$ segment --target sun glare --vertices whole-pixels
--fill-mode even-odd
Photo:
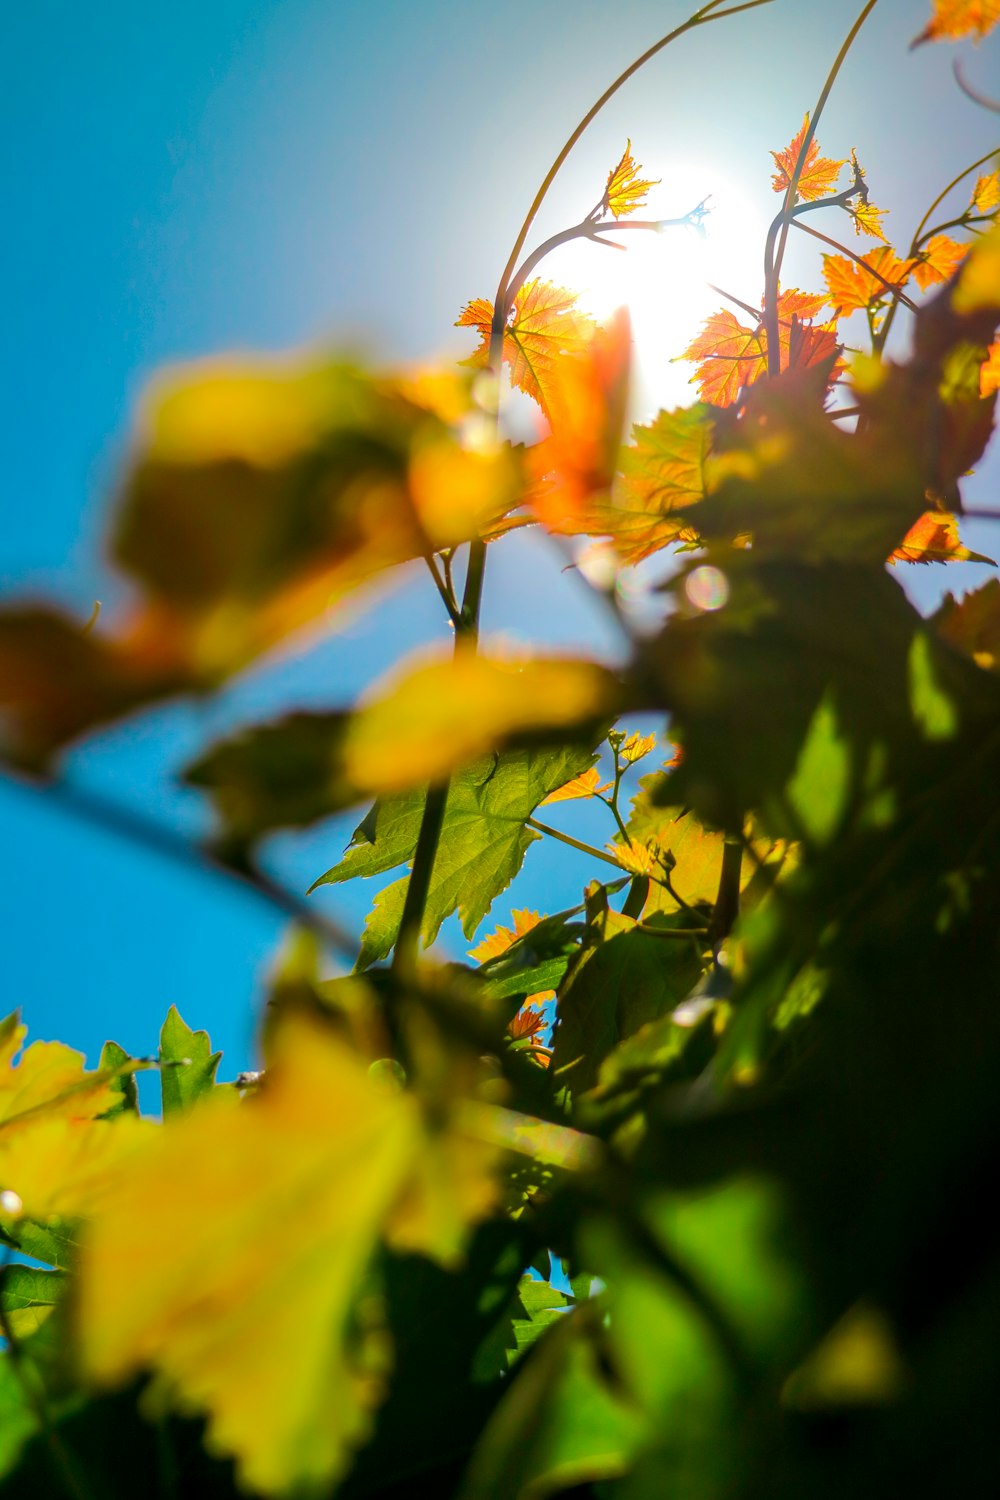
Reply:
[[[701,232],[687,226],[670,227],[658,234],[624,230],[618,238],[625,251],[577,240],[549,256],[542,273],[548,279],[580,291],[580,303],[601,320],[619,306],[626,305],[632,317],[634,344],[632,410],[636,420],[646,420],[660,408],[691,404],[697,394],[690,382],[692,367],[684,361],[674,362],[711,312],[729,305],[710,284],[720,287],[752,306],[759,305],[762,275],[759,261],[766,227],[751,197],[716,171],[691,164],[664,172],[664,184],[650,204],[650,216],[680,217],[707,196],[709,210]]]

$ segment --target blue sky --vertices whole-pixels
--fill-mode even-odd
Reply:
[[[2,369],[0,586],[7,595],[50,595],[86,614],[97,597],[112,606],[120,589],[103,568],[100,547],[137,395],[159,364],[224,349],[280,349],[306,342],[353,348],[381,361],[461,357],[470,344],[452,325],[464,300],[491,293],[526,204],[565,134],[616,73],[687,11],[674,0],[622,0],[614,9],[584,0],[509,0],[500,6],[331,0],[104,0],[98,8],[36,0],[7,16],[0,74],[0,174],[8,207],[0,260],[6,296]],[[242,892],[179,871],[67,817],[33,794],[0,783],[5,842],[0,909],[0,1012],[21,1005],[33,1036],[59,1036],[94,1056],[109,1034],[137,1053],[149,1052],[170,1003],[225,1048],[227,1074],[249,1063],[260,981],[284,925]],[[714,192],[736,259],[734,293],[754,302],[761,294],[756,217],[773,211],[769,149],[784,146],[813,104],[857,0],[775,0],[774,5],[683,39],[622,91],[573,155],[538,224],[539,238],[575,220],[595,202],[627,136],[652,177],[662,177],[661,212],[676,212],[692,183]],[[277,707],[346,701],[409,646],[445,633],[433,591],[418,573],[406,573],[315,655],[264,667],[209,711],[171,705],[81,747],[70,760],[70,775],[192,833],[204,824],[200,807],[171,788],[170,775],[213,730]],[[881,0],[845,69],[819,132],[825,152],[842,157],[856,145],[895,239],[906,240],[932,194],[998,137],[997,122],[961,97],[950,75],[950,49],[905,47],[927,18],[928,0]],[[494,550],[487,592],[486,626],[541,641],[611,648],[606,626],[538,542],[519,537]],[[578,900],[587,861],[535,847],[514,903],[551,910]],[[271,865],[299,890],[337,858],[356,815],[271,848]],[[906,580],[926,604],[943,587],[970,588],[983,569],[923,569]],[[357,927],[373,893],[363,884],[316,898]],[[961,51],[971,80],[991,89],[1000,52],[995,41]],[[811,290],[820,284],[814,256],[795,253],[785,278]],[[995,506],[996,455],[966,492]],[[986,527],[970,531],[971,545],[996,553],[1000,537]],[[501,896],[493,914],[506,921],[511,900]]]

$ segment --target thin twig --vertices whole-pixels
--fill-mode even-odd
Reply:
[[[7,784],[47,798],[68,814],[155,853],[167,861],[187,869],[237,882],[270,907],[282,912],[313,932],[332,950],[353,960],[357,955],[359,944],[352,934],[334,920],[324,915],[254,866],[232,864],[209,849],[195,844],[168,827],[98,793],[63,781],[43,783],[6,775]]]
[[[830,237],[798,220],[794,220],[795,227],[803,232],[824,242],[861,266],[865,272],[881,283],[885,288],[912,311],[916,313],[917,307],[902,291],[901,287],[892,282],[867,263],[862,256]]]

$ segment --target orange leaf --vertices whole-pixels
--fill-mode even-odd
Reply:
[[[994,560],[966,548],[960,541],[957,518],[953,514],[933,510],[924,513],[910,529],[899,546],[890,555],[889,561],[894,564],[898,561],[926,564],[936,562],[972,561],[992,564]]]
[[[711,315],[701,332],[684,352],[683,357],[700,364],[695,379],[702,399],[721,406],[733,404],[742,388],[751,385],[767,372],[766,334],[762,322],[752,329],[742,325],[731,311],[725,310]],[[826,301],[823,296],[790,290],[780,293],[778,306],[779,324],[780,369],[807,368],[835,355],[838,347],[833,329],[800,323],[798,318],[813,316]]]
[[[985,398],[1000,390],[1000,342],[995,342],[989,346],[987,357],[980,368],[980,395]]]
[[[554,365],[561,355],[582,353],[594,331],[593,319],[575,309],[577,294],[535,278],[524,285],[515,298],[505,327],[502,360],[509,365],[511,384],[535,400],[547,412]],[[463,309],[455,326],[475,327],[481,335],[481,343],[466,363],[477,366],[487,366],[493,308],[486,299],[478,298]]]
[[[922,248],[913,272],[915,281],[923,289],[949,280],[968,253],[969,245],[959,243],[943,233],[931,237]]]
[[[501,955],[515,942],[538,925],[542,919],[539,913],[525,909],[511,912],[513,928],[499,927],[468,952],[468,956],[481,964]]]
[[[988,215],[994,212],[1000,205],[1000,170],[996,170],[987,174],[980,175],[977,179],[970,200],[970,208],[974,208],[979,214]]]
[[[602,794],[611,789],[612,783],[601,783],[601,776],[598,768],[594,767],[575,777],[548,795],[544,800],[542,805],[568,800],[590,798],[598,794]]]
[[[812,201],[829,195],[834,187],[841,168],[847,159],[836,160],[820,157],[818,142],[813,138],[809,144],[797,186],[797,196],[804,201]],[[771,153],[778,170],[772,177],[772,187],[775,192],[785,192],[790,184],[810,118],[806,113],[801,127],[785,150]]]
[[[899,288],[904,286],[916,262],[911,259],[900,259],[889,246],[880,246],[862,257],[860,262],[841,256],[824,255],[823,260],[824,275],[832,302],[842,314],[866,308],[892,294],[885,282]]]
[[[1000,21],[1000,0],[933,0],[933,15],[926,27],[911,43],[912,47],[931,40],[957,40],[972,34],[979,41]]]
[[[638,178],[639,168],[631,156],[631,141],[629,140],[622,158],[609,175],[603,200],[603,208],[617,219],[633,212],[645,204],[646,192],[660,181],[642,180]]]
[[[535,515],[549,530],[562,534],[594,533],[603,529],[594,523],[594,501],[608,494],[616,471],[627,407],[631,333],[627,312],[620,310],[606,329],[598,328],[580,356],[555,359],[549,372],[549,401],[550,435],[528,452],[528,466],[536,482],[529,499]]]

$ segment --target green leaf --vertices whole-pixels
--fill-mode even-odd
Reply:
[[[457,773],[450,783],[443,825],[421,931],[426,944],[432,943],[446,917],[458,909],[465,934],[471,938],[496,897],[519,872],[528,846],[539,837],[523,825],[546,795],[596,762],[596,754],[572,746],[553,749],[521,749],[481,758]],[[426,797],[421,791],[377,802],[357,828],[344,858],[317,880],[311,888],[386,872],[413,857]],[[396,936],[391,917],[405,898],[405,887],[398,881],[384,901],[383,911],[370,923],[371,937],[365,952],[387,953],[386,940]]]
[[[7,1324],[18,1342],[34,1333],[48,1317],[64,1293],[68,1282],[66,1273],[56,1270],[45,1270],[20,1264],[6,1266],[0,1273],[0,1304],[3,1308]]]
[[[543,919],[497,957],[486,961],[476,972],[486,995],[498,999],[527,995],[557,988],[578,951],[586,929],[584,924],[573,920],[584,908],[578,906]]]
[[[16,1241],[12,1235],[10,1242],[25,1255],[62,1271],[71,1270],[78,1247],[78,1221],[63,1219],[52,1220],[45,1224],[26,1219],[16,1221]]]
[[[593,1303],[568,1313],[554,1313],[555,1323],[516,1367],[510,1387],[479,1442],[459,1494],[461,1500],[511,1500],[515,1497],[544,1496],[625,1474],[644,1433],[641,1417],[610,1376],[604,1349],[607,1338]]]
[[[119,1101],[109,1110],[104,1112],[106,1118],[125,1112],[138,1114],[138,1094],[134,1072],[118,1072],[110,1082],[112,1089],[119,1094]],[[114,1041],[110,1040],[103,1045],[98,1066],[99,1071],[124,1068],[131,1060],[130,1055]]]
[[[6,1474],[16,1463],[24,1446],[38,1429],[38,1419],[24,1386],[24,1379],[8,1350],[0,1353],[0,1475]]]
[[[512,1322],[512,1330],[516,1347],[508,1352],[508,1360],[511,1365],[528,1349],[532,1346],[551,1324],[561,1318],[572,1304],[572,1300],[545,1281],[525,1274],[519,1282],[517,1303]]]
[[[662,938],[656,932],[682,930],[689,920],[685,913],[673,917],[655,913],[644,932],[634,920],[602,905],[592,913],[588,944],[559,997],[552,1063],[552,1074],[576,1095],[595,1087],[601,1066],[620,1040],[673,1009],[691,990],[703,972],[702,939]]]
[[[222,1053],[212,1053],[208,1033],[189,1029],[175,1006],[171,1006],[163,1025],[160,1036],[160,1075],[163,1112],[165,1116],[187,1108],[213,1089],[217,1067]]]
[[[404,908],[409,877],[405,876],[391,883],[375,896],[372,908],[365,921],[360,950],[353,972],[361,973],[389,955],[396,940]]]

